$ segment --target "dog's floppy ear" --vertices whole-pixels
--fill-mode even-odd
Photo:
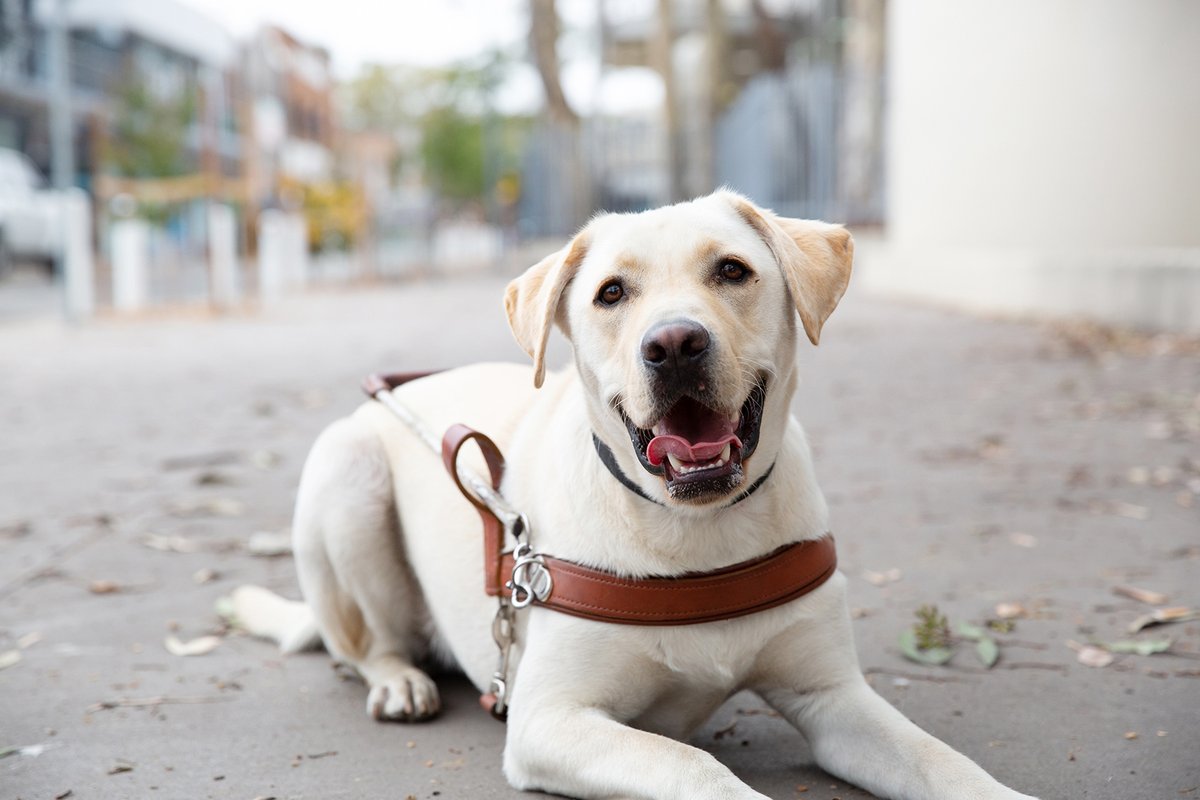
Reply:
[[[822,326],[837,305],[848,285],[853,261],[853,238],[843,226],[816,221],[780,217],[731,192],[726,192],[727,196],[741,217],[755,229],[779,262],[790,294],[809,339],[814,345],[818,344]]]
[[[551,329],[557,316],[562,296],[586,253],[586,240],[582,232],[565,247],[541,260],[508,285],[504,301],[509,325],[518,343],[534,360],[534,383],[539,389],[543,382],[545,370],[544,355]]]

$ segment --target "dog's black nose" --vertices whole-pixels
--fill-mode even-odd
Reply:
[[[659,372],[680,372],[697,365],[705,359],[710,342],[709,332],[695,320],[677,319],[659,323],[646,332],[641,343],[641,353],[644,364],[652,370]]]

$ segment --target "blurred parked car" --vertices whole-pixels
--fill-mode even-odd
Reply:
[[[0,275],[5,274],[16,261],[36,261],[51,268],[58,248],[57,214],[58,206],[55,193],[44,188],[44,181],[31,161],[19,151],[0,148]]]

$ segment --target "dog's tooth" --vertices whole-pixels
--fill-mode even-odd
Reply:
[[[728,461],[731,455],[731,443],[726,443],[718,459],[718,463],[722,465]]]
[[[673,469],[677,472],[681,472],[683,469],[682,461],[672,453],[667,453],[668,459]]]

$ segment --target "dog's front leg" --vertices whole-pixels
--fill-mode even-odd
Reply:
[[[635,720],[659,701],[673,679],[670,670],[646,655],[646,636],[627,627],[585,621],[534,608],[512,690],[504,758],[505,775],[516,788],[541,790],[580,799],[619,798],[654,800],[765,800],[707,752],[667,737],[632,727],[624,722]]]
[[[1034,800],[1002,785],[968,758],[919,728],[872,690],[862,676],[855,651],[849,615],[844,600],[845,579],[839,574],[803,601],[803,617],[772,640],[760,653],[751,687],[807,737],[818,765],[828,772],[891,800]]]
[[[803,693],[786,688],[761,691],[763,698],[802,732],[809,741],[816,761],[824,770],[890,800],[1033,800],[1027,796],[1003,786],[968,758],[919,728],[873,691],[860,676],[837,685]]]
[[[643,798],[649,800],[767,800],[764,796],[750,788],[707,752],[669,738],[630,727],[619,722],[600,709],[567,705],[544,706],[535,702],[510,709],[504,761],[505,774],[512,786],[527,790],[539,790],[585,800],[605,798]]]

